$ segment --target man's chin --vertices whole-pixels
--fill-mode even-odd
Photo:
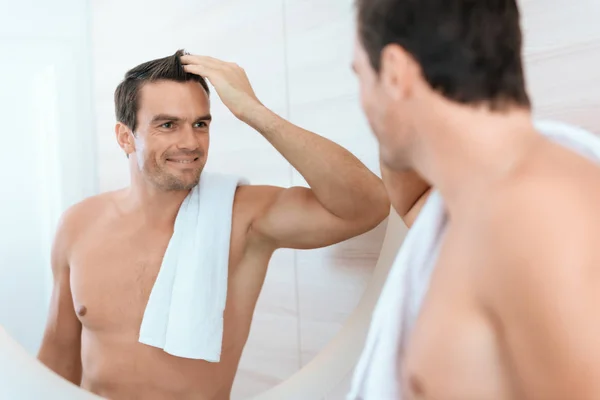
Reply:
[[[163,185],[167,190],[174,191],[181,191],[190,190],[197,186],[199,182],[199,178],[200,174],[199,174],[193,178],[171,175],[164,182],[166,183]]]
[[[190,183],[179,182],[175,183],[170,183],[164,186],[165,191],[173,191],[171,192],[180,191],[187,191],[191,190],[195,187],[196,187],[198,183],[197,182],[193,183]]]

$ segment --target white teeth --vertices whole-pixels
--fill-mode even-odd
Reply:
[[[193,160],[171,160],[171,161],[184,164],[188,164],[193,162]]]

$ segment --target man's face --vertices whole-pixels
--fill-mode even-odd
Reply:
[[[379,74],[373,69],[366,51],[357,38],[355,45],[353,67],[359,80],[361,104],[374,134],[378,140],[380,148],[380,156],[383,163],[393,169],[405,169],[407,165],[406,155],[407,151],[409,126],[409,115],[405,98],[401,95],[402,91],[401,83],[396,75],[390,76],[390,69],[395,67],[383,59],[382,64],[382,70]]]
[[[201,173],[206,163],[209,144],[210,106],[208,95],[198,82],[188,82],[160,81],[146,84],[140,89],[139,106],[137,117],[137,130],[135,134],[135,155],[140,171],[145,178],[159,188],[166,191],[181,190],[189,190],[198,184]]]

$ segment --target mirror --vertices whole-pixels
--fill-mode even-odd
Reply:
[[[58,0],[51,7],[38,0],[28,0],[2,5],[6,21],[0,29],[0,49],[13,62],[1,64],[0,101],[6,114],[5,149],[0,176],[7,187],[14,186],[0,210],[3,240],[0,255],[0,301],[13,306],[0,309],[0,390],[23,390],[22,381],[49,382],[45,393],[65,391],[67,398],[92,398],[87,392],[77,390],[35,361],[50,305],[53,278],[49,267],[52,241],[61,213],[70,206],[97,193],[116,190],[129,184],[129,163],[115,139],[114,91],[127,70],[143,62],[172,54],[179,48],[237,63],[244,68],[259,99],[275,113],[346,148],[375,173],[379,174],[377,144],[359,106],[358,86],[350,68],[354,33],[353,0],[314,0],[208,1],[145,2],[141,13],[139,1]],[[395,213],[373,230],[341,243],[314,250],[277,250],[271,259],[233,385],[231,399],[343,399],[368,326],[369,315],[406,228]],[[538,115],[573,123],[593,131],[600,131],[594,110],[600,106],[600,95],[590,83],[599,81],[600,32],[590,18],[600,11],[594,0],[583,0],[576,7],[564,0],[553,0],[554,9],[540,0],[522,0],[528,82]],[[308,186],[302,176],[257,132],[233,116],[213,90],[210,156],[205,171],[244,175],[253,185]],[[25,152],[33,161],[23,163]],[[569,21],[579,21],[575,30]]]

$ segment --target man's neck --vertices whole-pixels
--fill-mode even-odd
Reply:
[[[132,182],[126,193],[127,207],[130,210],[141,214],[145,220],[153,224],[173,224],[181,205],[189,193],[189,190],[169,191],[165,191],[157,188],[146,182],[142,182],[132,178]]]
[[[410,154],[412,167],[417,171],[441,193],[451,212],[473,194],[506,177],[522,163],[534,143],[540,139],[533,126],[530,111],[522,109],[515,109],[504,112],[492,112],[486,109],[462,106],[443,100],[432,108],[414,116],[416,135]]]

